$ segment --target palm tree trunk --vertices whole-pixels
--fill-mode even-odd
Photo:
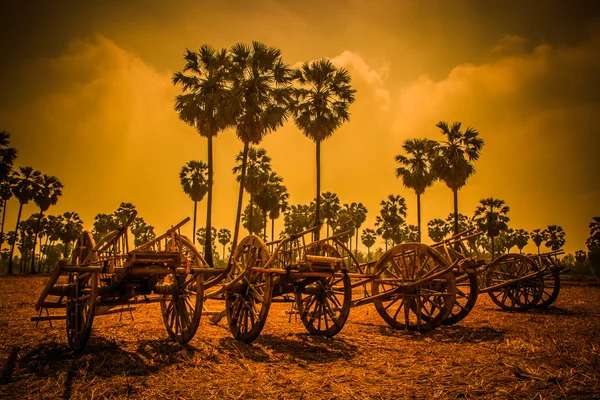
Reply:
[[[247,157],[248,153],[249,143],[245,141],[244,145],[243,154],[242,169],[240,179],[240,186],[238,198],[238,202],[237,209],[233,240],[229,259],[228,266],[231,264],[231,261],[236,248],[239,235],[241,215],[242,208],[243,198],[244,183],[246,175]]]
[[[457,195],[458,190],[457,189],[453,189],[454,201],[454,233],[455,235],[459,233],[458,216],[458,193]]]
[[[320,172],[320,140],[317,140],[316,145],[316,180],[317,178],[316,187],[316,209],[315,216],[316,220],[315,223],[318,224],[320,223],[320,184],[321,186],[320,177],[321,179]],[[315,239],[319,241],[319,231],[315,231]]]
[[[1,247],[4,242],[4,234],[3,236],[4,231],[5,213],[6,208],[7,200],[3,200],[2,203],[3,203],[2,220],[0,228],[0,250],[1,248]]]
[[[327,235],[328,238],[329,236],[329,221],[330,223],[329,218],[326,225]]]
[[[491,248],[492,262],[494,259],[495,254],[494,241],[494,236],[491,236]]]
[[[271,219],[272,223],[272,235],[271,239],[272,241],[276,240],[274,238],[274,220],[273,218]]]
[[[14,248],[16,243],[16,238],[18,230],[18,225],[20,221],[21,214],[23,205],[24,204],[20,203],[15,231],[15,239],[11,247],[8,269],[7,275],[13,275],[12,267],[13,261]]]
[[[417,193],[417,217],[418,237],[418,242],[421,242],[421,209],[420,198],[420,194]]]
[[[370,262],[370,247],[367,247],[368,253],[367,258],[367,262]]]
[[[40,241],[40,255],[39,270],[41,271],[45,264],[45,260],[47,259],[48,248],[47,248],[49,237],[49,235],[46,235],[46,239],[43,246],[41,240]],[[43,254],[42,248],[46,248],[46,253],[44,258],[44,252]]]
[[[252,227],[253,209],[253,191],[254,190],[250,191],[250,206],[248,224],[248,231],[251,235],[253,233],[252,231],[253,225]]]
[[[32,274],[36,274],[35,265],[35,248],[37,241],[37,236],[38,236],[41,224],[41,220],[43,216],[43,212],[40,208],[40,216],[38,219],[36,230],[34,237],[32,252],[31,269],[30,273]]]
[[[266,243],[267,240],[267,214],[265,211],[264,215],[263,232],[263,236]]]
[[[207,208],[206,223],[205,232],[205,242],[204,257],[206,262],[213,268],[214,261],[213,263],[212,247],[212,223],[211,219],[212,209],[213,175],[213,157],[212,134],[208,136],[208,177]]]
[[[194,201],[194,205],[193,220],[193,225],[192,240],[193,244],[195,244],[196,232],[196,223],[197,203],[198,202]]]
[[[355,257],[357,257],[358,240],[358,226],[356,229],[355,247]]]

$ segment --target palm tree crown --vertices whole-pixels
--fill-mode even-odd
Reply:
[[[404,186],[415,190],[417,197],[417,226],[418,232],[417,237],[417,241],[421,242],[421,224],[420,195],[423,194],[426,188],[432,185],[436,178],[432,170],[432,165],[437,147],[437,142],[429,139],[407,139],[404,143],[402,147],[404,151],[407,155],[397,155],[395,159],[400,166],[396,169],[396,177],[401,178]]]
[[[454,196],[455,230],[455,234],[459,233],[457,217],[458,211],[458,198],[457,193],[459,189],[465,185],[467,180],[475,171],[472,162],[478,159],[481,150],[484,144],[483,140],[479,138],[479,134],[476,129],[469,127],[463,132],[461,130],[461,122],[454,122],[451,127],[445,121],[440,121],[436,126],[442,130],[442,134],[446,136],[446,140],[441,143],[438,147],[438,153],[433,162],[432,169],[436,176],[445,182],[448,187],[453,191]]]
[[[561,226],[551,225],[546,228],[544,232],[546,237],[545,246],[549,248],[553,251],[559,250],[566,242],[565,238],[566,234]]]
[[[492,198],[487,198],[480,200],[480,204],[476,209],[474,215],[474,219],[480,230],[484,231],[491,240],[491,250],[492,260],[494,257],[494,238],[500,234],[500,232],[508,228],[507,224],[509,221],[507,214],[510,209],[503,200]]]
[[[194,211],[192,232],[196,232],[197,202],[201,201],[208,192],[210,187],[208,181],[208,165],[201,161],[192,160],[186,163],[181,169],[179,177],[184,193],[190,197],[194,203]],[[193,233],[193,243],[195,243],[195,236]]]
[[[277,129],[286,121],[291,93],[291,82],[293,78],[290,68],[282,61],[280,49],[269,47],[259,42],[253,42],[251,46],[239,43],[231,48],[230,78],[232,82],[232,93],[229,106],[235,122],[237,135],[244,144],[242,167],[240,174],[240,185],[232,249],[232,255],[238,240],[246,175],[246,165],[249,143],[258,144],[266,134]]]
[[[234,121],[231,113],[230,102],[231,93],[230,89],[229,74],[231,65],[229,56],[226,49],[216,50],[207,45],[203,45],[197,53],[187,50],[184,56],[186,63],[182,72],[176,72],[173,77],[173,85],[181,84],[184,93],[176,97],[175,108],[181,120],[194,127],[202,137],[206,137],[208,142],[207,151],[208,158],[207,169],[207,181],[206,230],[208,234],[207,244],[211,241],[211,231],[213,176],[213,160],[212,139],[221,131],[232,125]],[[205,259],[209,265],[213,265],[211,245],[206,244],[205,249]],[[196,220],[196,200],[194,200],[194,233]]]
[[[329,60],[321,59],[310,63],[305,63],[294,73],[299,85],[294,92],[293,112],[296,126],[309,138],[313,140],[316,144],[317,193],[316,198],[316,222],[320,224],[320,143],[331,135],[345,122],[350,119],[349,108],[350,104],[354,102],[354,96],[355,90],[350,87],[350,76],[347,70],[342,68],[338,69]]]

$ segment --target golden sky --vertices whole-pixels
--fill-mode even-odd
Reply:
[[[408,223],[416,223],[416,196],[395,177],[395,157],[405,139],[417,137],[443,138],[435,123],[458,121],[478,129],[486,144],[475,166],[477,172],[459,192],[459,211],[470,216],[482,197],[502,198],[510,207],[510,227],[530,230],[558,223],[567,233],[566,251],[583,250],[591,218],[600,214],[600,129],[596,119],[600,114],[600,8],[591,1],[357,1],[113,1],[15,1],[0,4],[0,130],[8,130],[19,153],[16,166],[28,165],[59,178],[65,186],[61,200],[48,213],[78,212],[89,230],[97,213],[112,213],[122,201],[134,203],[145,220],[160,232],[192,213],[192,204],[179,185],[178,172],[184,163],[193,159],[206,160],[206,142],[173,111],[174,98],[180,91],[170,81],[172,74],[183,67],[183,52],[207,44],[219,48],[256,40],[281,49],[284,60],[291,65],[324,57],[349,70],[357,99],[351,107],[351,120],[322,145],[322,190],[336,192],[343,203],[363,202],[369,211],[364,228],[373,227],[380,201],[389,194],[403,194],[409,207]],[[291,122],[262,141],[276,172],[284,178],[292,204],[307,203],[315,196],[315,148]],[[232,130],[221,133],[215,141],[214,227],[233,229],[238,186],[231,171],[242,145]],[[422,195],[422,219],[445,218],[452,210],[452,192],[439,182]],[[18,208],[16,200],[9,201],[6,226],[12,230]],[[33,203],[25,208],[25,217],[36,211]],[[204,201],[200,207],[200,227],[204,220]],[[276,222],[276,229],[282,228],[282,218]]]

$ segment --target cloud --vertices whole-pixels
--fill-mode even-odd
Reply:
[[[600,110],[600,93],[596,90],[600,85],[600,33],[595,32],[583,42],[572,46],[553,46],[542,44],[526,52],[526,39],[508,35],[501,38],[491,51],[497,58],[482,64],[462,64],[453,68],[445,79],[435,81],[425,74],[392,95],[396,114],[393,130],[398,138],[421,136],[442,139],[440,132],[434,126],[439,120],[458,121],[477,128],[486,142],[480,159],[475,165],[478,172],[470,181],[465,196],[493,196],[506,199],[516,220],[524,224],[554,223],[568,222],[566,229],[577,230],[575,222],[583,224],[597,212],[598,197],[596,172],[600,170],[600,160],[595,153],[600,146],[600,129],[594,121]],[[544,195],[554,188],[552,196]],[[576,240],[584,240],[582,232]],[[573,199],[585,199],[576,204]],[[475,197],[466,202],[477,202]]]
[[[354,82],[358,81],[360,85],[364,83],[373,93],[377,101],[385,110],[388,109],[391,103],[391,97],[389,89],[386,86],[386,80],[389,75],[389,65],[385,64],[378,68],[372,67],[361,55],[350,51],[346,50],[339,55],[332,58],[331,62],[338,67],[343,67],[349,71]]]

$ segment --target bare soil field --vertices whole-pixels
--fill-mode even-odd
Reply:
[[[0,398],[90,399],[97,398],[191,399],[433,399],[437,398],[580,399],[600,398],[600,287],[564,286],[554,305],[547,310],[522,313],[500,311],[485,295],[481,295],[473,312],[457,325],[422,334],[393,330],[386,325],[371,305],[353,309],[344,330],[332,339],[310,337],[299,320],[289,322],[285,304],[274,303],[261,337],[252,346],[235,341],[227,329],[225,319],[215,327],[203,316],[198,333],[188,345],[181,346],[168,339],[157,304],[141,305],[133,313],[108,315],[95,318],[91,338],[83,354],[75,355],[67,345],[64,322],[42,323],[37,327],[29,319],[35,312],[33,307],[46,277],[0,277]],[[218,310],[219,303],[208,306]]]

